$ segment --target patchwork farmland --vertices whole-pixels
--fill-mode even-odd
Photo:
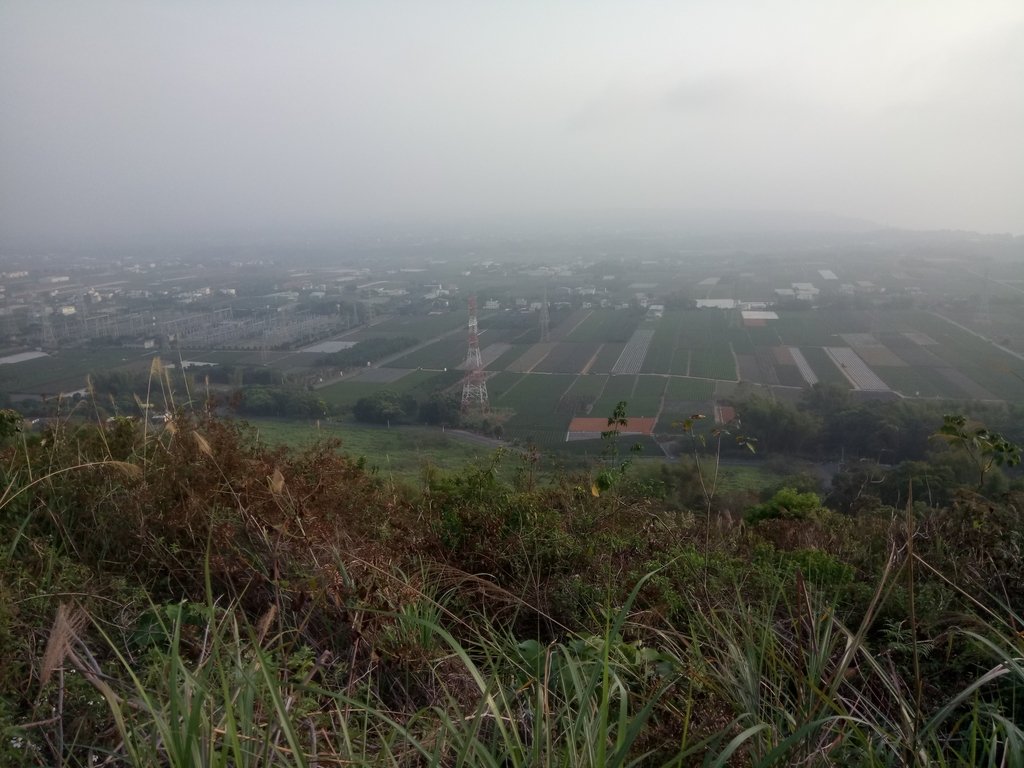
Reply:
[[[550,260],[539,252],[520,264],[480,249],[481,264],[463,264],[451,253],[434,253],[427,266],[386,271],[371,258],[360,278],[315,271],[262,282],[292,286],[279,296],[259,296],[251,289],[237,302],[222,293],[215,300],[235,313],[224,325],[241,326],[273,304],[274,316],[308,311],[330,315],[331,331],[267,347],[191,344],[182,355],[168,332],[160,338],[75,339],[48,347],[43,337],[77,321],[51,312],[45,325],[30,303],[10,302],[1,325],[10,332],[0,360],[0,392],[11,404],[32,402],[41,414],[54,395],[80,399],[88,375],[114,389],[144,377],[158,353],[166,363],[195,361],[207,367],[177,378],[230,403],[240,387],[282,388],[322,403],[325,416],[349,420],[358,401],[385,393],[397,395],[416,421],[443,410],[437,395],[457,401],[465,371],[468,296],[479,297],[478,334],[491,405],[485,429],[556,446],[572,418],[606,418],[621,400],[632,418],[655,419],[654,436],[678,435],[678,424],[695,413],[711,414],[755,397],[799,407],[812,386],[842,387],[853,402],[906,399],[939,401],[935,406],[962,413],[961,401],[1024,404],[1024,268],[1009,259],[993,260],[991,281],[966,259],[912,255],[891,259],[870,253],[847,259],[822,250],[811,260],[796,252],[661,253],[662,244],[632,256],[617,240]],[[108,307],[90,307],[90,321],[103,319]],[[191,306],[165,315],[196,316]],[[132,409],[124,397],[114,408]],[[798,295],[810,286],[812,298]]]
[[[711,413],[717,405],[755,394],[794,403],[813,385],[830,384],[849,390],[854,397],[915,398],[1024,402],[1024,358],[938,313],[921,310],[782,310],[746,324],[739,309],[669,309],[653,312],[599,307],[560,312],[546,342],[528,316],[481,316],[480,342],[492,409],[507,438],[554,446],[565,440],[567,426],[573,417],[605,418],[624,400],[630,417],[656,419],[654,435],[678,434],[678,424],[694,413]],[[386,391],[423,400],[439,391],[458,396],[466,355],[464,319],[451,314],[387,318],[338,337],[321,350],[265,353],[213,349],[198,359],[227,366],[258,365],[292,377],[307,377],[327,407],[344,414],[361,399]],[[0,377],[9,392],[55,392],[85,379],[88,356],[68,350],[49,357],[0,365]],[[331,348],[351,348],[360,341],[408,337],[419,342],[392,356],[349,369],[321,372],[317,366]],[[147,369],[151,356],[120,350],[90,357],[139,371]]]
[[[643,329],[635,331],[630,340],[625,346],[617,361],[612,368],[612,373],[640,373],[649,345],[654,334],[654,330]]]
[[[569,314],[549,342],[511,342],[525,331],[487,333],[484,358],[492,407],[503,424],[506,437],[551,446],[564,441],[568,423],[575,417],[605,417],[623,400],[631,417],[656,419],[655,435],[677,433],[679,423],[693,413],[709,413],[738,387],[795,402],[800,392],[820,383],[833,384],[867,396],[999,400],[1024,400],[1023,361],[940,316],[922,311],[890,312],[882,319],[869,311],[784,311],[755,325],[745,325],[735,310],[671,310],[656,318],[624,310],[595,309]],[[323,391],[328,402],[346,406],[384,386],[401,392],[428,386],[429,377],[448,368],[444,384],[457,394],[465,340],[438,321],[441,336],[388,363],[387,376],[364,372]],[[384,325],[390,333],[404,326]],[[417,375],[402,376],[403,367]]]

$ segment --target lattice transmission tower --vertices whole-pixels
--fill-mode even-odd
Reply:
[[[486,384],[486,373],[483,366],[479,344],[476,305],[476,297],[469,297],[468,350],[465,364],[466,374],[463,380],[463,388],[461,404],[463,411],[476,410],[486,413],[489,409],[489,402]]]

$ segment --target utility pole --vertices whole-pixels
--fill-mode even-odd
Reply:
[[[539,315],[540,333],[540,343],[549,342],[549,328],[550,320],[548,306],[547,286],[545,284],[542,302]]]

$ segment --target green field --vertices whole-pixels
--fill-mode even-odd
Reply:
[[[673,354],[671,366],[669,371],[672,375],[683,376],[688,376],[690,369],[690,362],[691,354],[690,350],[682,348],[677,348]]]
[[[487,378],[487,384],[489,399],[492,406],[500,406],[502,399],[506,392],[518,384],[526,375],[514,372],[501,372]]]
[[[467,343],[465,339],[456,337],[448,337],[414,350],[392,361],[389,365],[400,368],[429,368],[433,369],[454,368],[465,362],[467,353]]]
[[[492,397],[492,405],[500,409],[511,409],[514,413],[504,424],[506,439],[552,448],[561,445],[572,414],[559,407],[562,396],[575,381],[575,376],[552,374],[523,374],[516,383],[497,398]]]
[[[608,374],[618,359],[625,347],[625,343],[605,343],[600,348],[593,363],[588,372],[592,374]]]
[[[579,373],[590,360],[597,352],[599,345],[595,343],[562,342],[556,344],[552,351],[533,369],[539,372],[562,373]]]
[[[711,348],[691,350],[690,364],[689,371],[691,376],[702,378],[730,380],[737,380],[735,361],[730,347],[726,345]]]
[[[502,407],[512,407],[516,413],[516,418],[535,417],[550,419],[555,412],[562,396],[574,382],[575,376],[552,374],[524,374],[521,381],[501,396],[497,402]]]
[[[361,329],[345,339],[358,340],[375,336],[409,336],[425,341],[467,325],[467,315],[463,312],[452,311],[446,313],[422,315],[396,315]]]
[[[966,393],[934,369],[907,367],[874,367],[875,371],[884,382],[896,391],[910,397],[961,399],[967,397]]]
[[[569,334],[568,340],[576,342],[587,342],[592,343],[613,342],[626,343],[641,322],[642,316],[623,310],[600,309],[595,311]]]
[[[592,397],[596,398],[600,396],[609,378],[607,375],[589,375],[585,376],[578,376],[572,386],[568,393],[570,395]]]
[[[152,350],[120,348],[98,348],[94,349],[64,349],[48,357],[33,359],[18,363],[0,365],[0,391],[7,393],[45,393],[53,395],[86,387],[86,378],[89,373],[99,371],[108,372],[115,369],[126,368],[145,371],[149,370],[154,354]]]
[[[661,407],[662,396],[665,390],[667,379],[661,376],[651,376],[639,375],[631,397],[627,402],[627,411],[629,415],[641,417],[653,417],[657,415]]]
[[[729,332],[736,322],[737,316],[735,312],[703,309],[687,311],[680,313],[679,324],[679,340],[677,346],[685,348],[702,348],[719,346],[728,342]]]
[[[738,354],[753,354],[757,346],[777,346],[779,342],[777,336],[773,335],[765,338],[765,340],[755,343],[753,336],[750,332],[763,330],[765,328],[754,327],[752,328],[738,329],[730,332],[730,342],[734,350]]]
[[[615,375],[609,377],[600,399],[596,402],[592,411],[592,416],[610,416],[618,403],[625,400],[628,404],[632,399],[634,387],[637,379],[637,375]]]
[[[642,373],[667,373],[671,371],[673,355],[676,348],[681,324],[683,317],[683,313],[667,313],[658,324],[645,356],[641,370]]]
[[[254,419],[247,422],[256,430],[260,440],[270,445],[284,445],[302,448],[326,439],[340,439],[342,452],[354,457],[367,457],[369,465],[382,477],[409,481],[421,478],[427,466],[448,470],[458,470],[474,462],[488,460],[494,452],[488,447],[475,445],[448,435],[438,428],[407,426],[390,428],[376,427],[349,422],[325,421],[311,423],[265,419]]]
[[[714,382],[703,379],[692,379],[677,377],[673,377],[668,380],[665,396],[666,400],[685,401],[699,401],[711,399],[714,395]]]
[[[820,382],[836,384],[845,388],[851,388],[850,382],[836,366],[828,356],[824,349],[820,347],[801,347],[800,350]]]
[[[502,371],[510,364],[514,362],[522,356],[526,351],[529,346],[522,344],[512,344],[509,349],[492,362],[484,367],[491,371]]]
[[[841,333],[870,333],[878,323],[869,312],[854,310],[832,310],[826,311],[807,310],[803,311],[780,312],[778,321],[770,321],[766,327],[775,331],[781,339],[784,345],[801,347],[806,346],[838,346],[843,344],[838,337]]]
[[[930,347],[930,351],[948,361],[952,366],[997,397],[1013,401],[1024,400],[1024,361],[1010,355],[991,344],[939,317],[926,312],[907,313],[906,320],[913,329],[925,333],[938,342],[938,346]]]

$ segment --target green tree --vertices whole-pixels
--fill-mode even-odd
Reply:
[[[458,426],[461,420],[461,411],[459,398],[452,393],[435,392],[419,405],[418,414],[421,421],[430,424],[437,425]]]
[[[786,487],[776,492],[771,499],[750,509],[745,517],[751,522],[768,519],[806,519],[815,511],[821,508],[821,501],[817,494],[810,492],[801,493],[794,489]]]
[[[975,422],[969,422],[966,416],[959,414],[946,414],[944,418],[943,424],[934,436],[965,456],[976,473],[978,490],[984,488],[986,477],[993,467],[1015,466],[1021,462],[1021,448],[998,433],[993,432]]]
[[[403,421],[415,415],[416,409],[416,401],[410,397],[403,398],[391,391],[384,390],[368,397],[362,398],[353,406],[353,414],[357,420],[370,423],[380,423],[380,424]]]
[[[16,411],[9,409],[4,409],[0,411],[0,444],[2,444],[22,431],[23,417]]]

